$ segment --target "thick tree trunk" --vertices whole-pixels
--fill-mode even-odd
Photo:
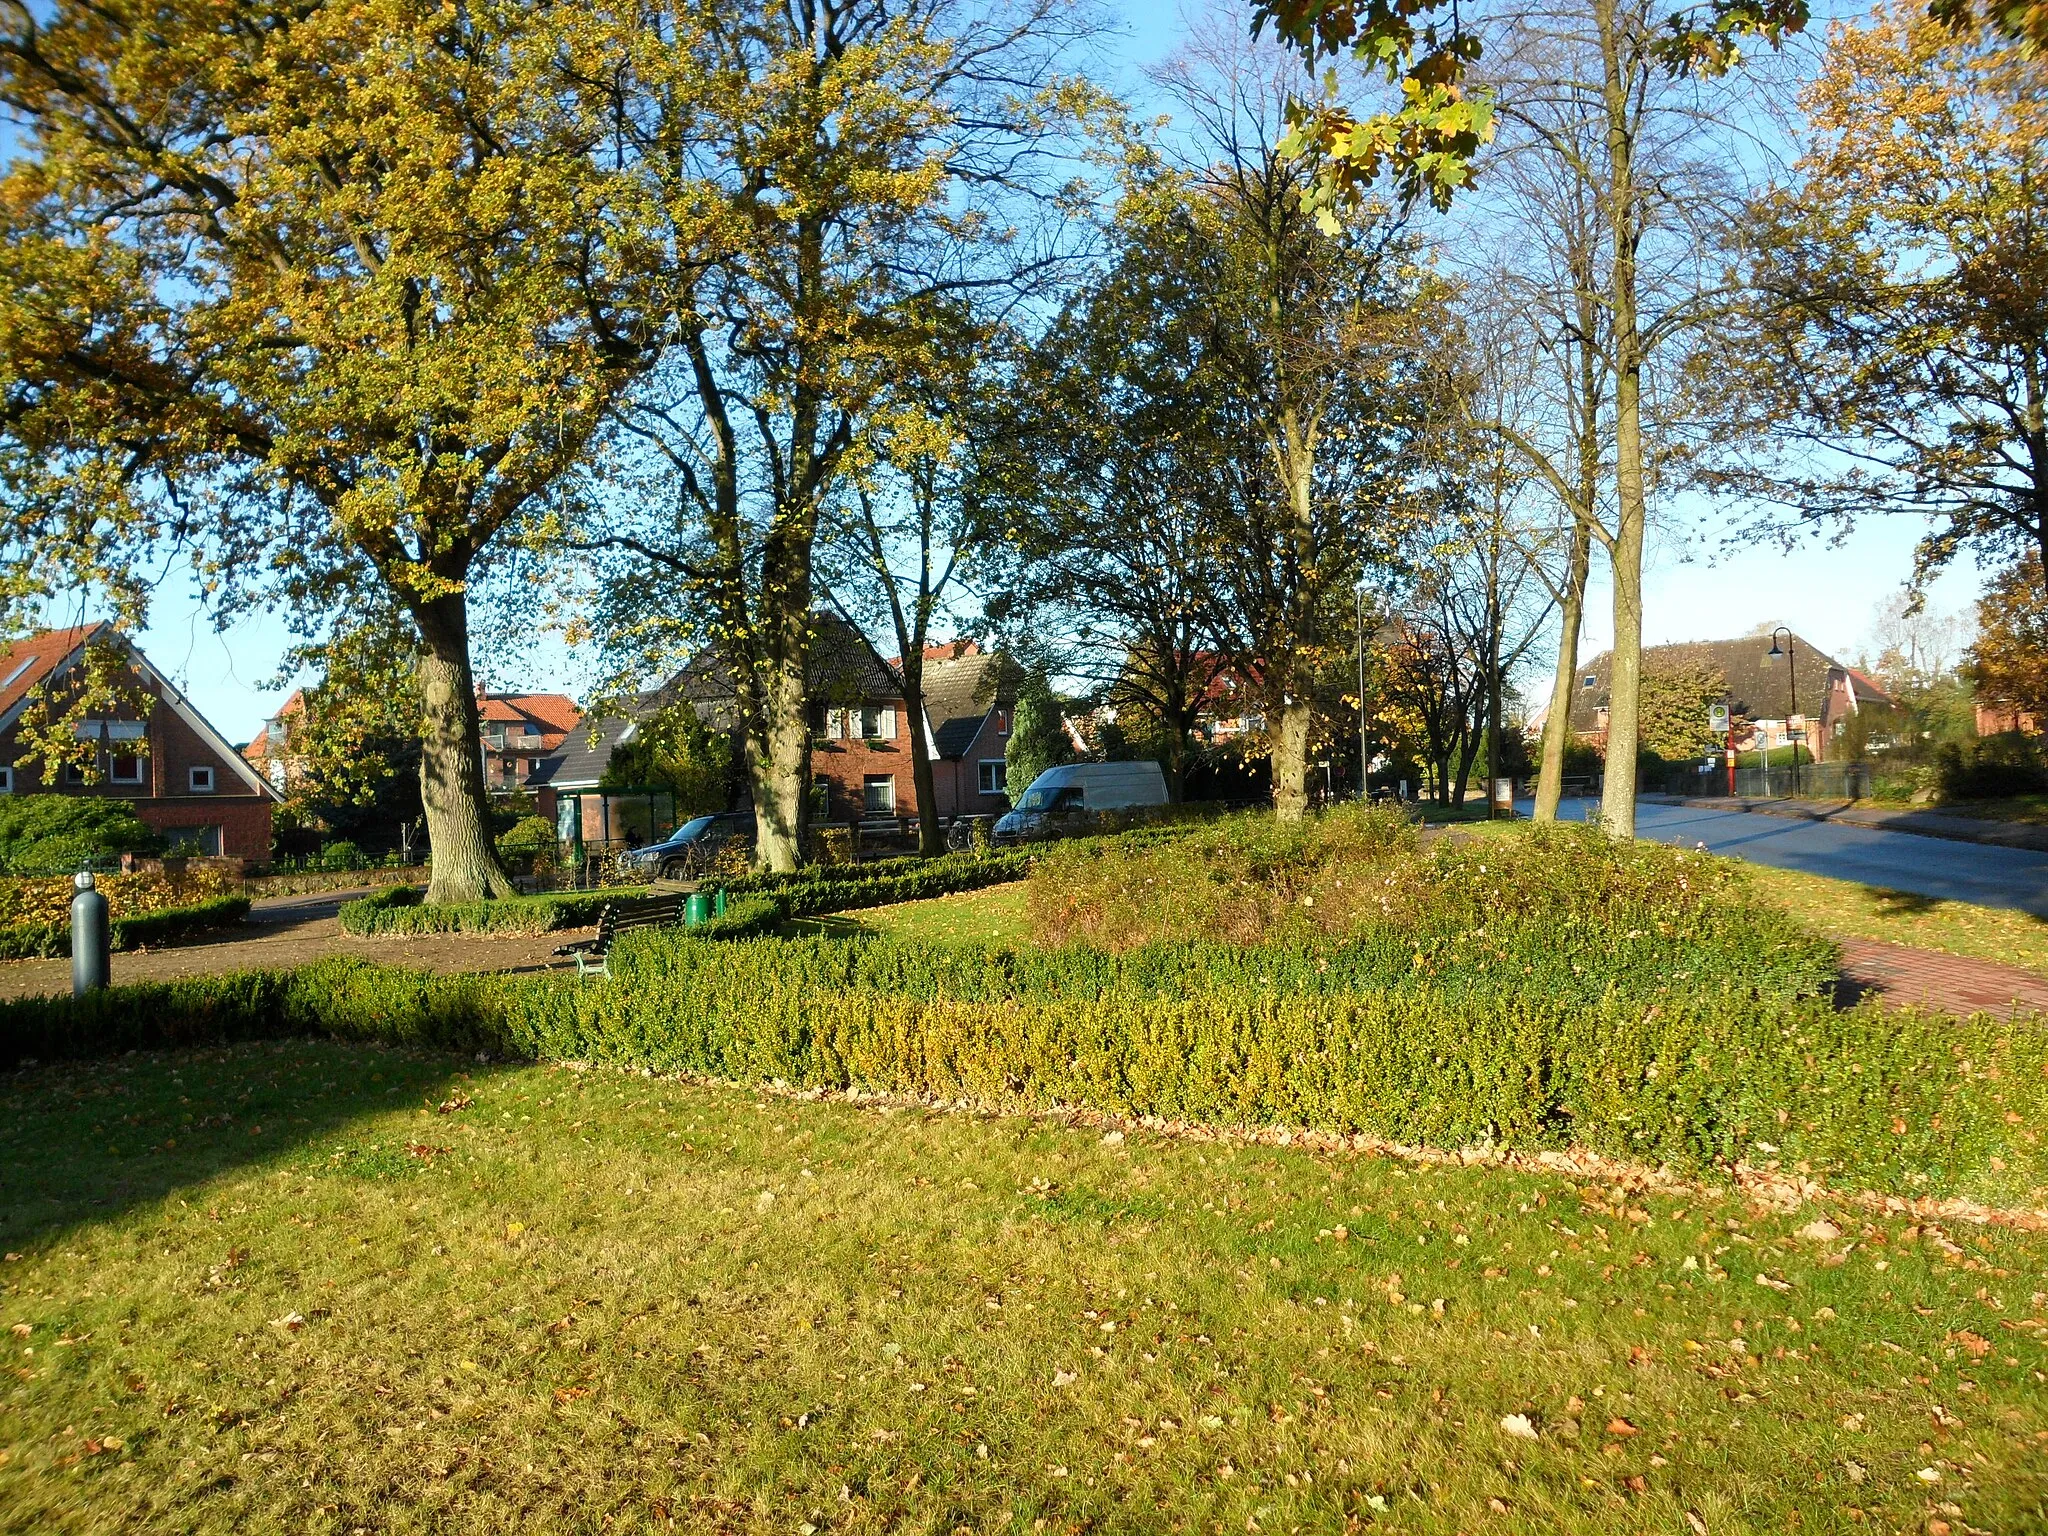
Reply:
[[[483,775],[479,715],[470,658],[465,594],[458,591],[433,600],[413,612],[422,640],[416,675],[422,702],[421,789],[432,863],[427,902],[464,902],[513,896],[516,888],[497,857],[489,832],[488,806]]]
[[[926,857],[936,857],[944,852],[944,838],[936,802],[935,777],[926,727],[921,654],[924,637],[921,625],[919,632],[907,638],[919,648],[915,655],[906,643],[901,666],[911,754],[914,792],[918,807],[919,852]]]
[[[1308,752],[1312,721],[1312,706],[1305,700],[1291,700],[1282,704],[1271,738],[1272,793],[1277,816],[1280,821],[1300,821],[1305,817],[1308,801],[1307,786]]]
[[[1583,521],[1575,519],[1561,600],[1561,631],[1552,693],[1543,731],[1539,780],[1533,819],[1540,822],[1555,822],[1560,801],[1566,749],[1571,738],[1570,712],[1578,677],[1578,643],[1590,564],[1591,532]]]
[[[811,737],[803,651],[760,665],[760,722],[749,738],[748,766],[755,807],[757,865],[773,872],[790,872],[800,867],[807,816]]]

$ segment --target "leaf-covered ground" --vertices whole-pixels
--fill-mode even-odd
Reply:
[[[1870,939],[2023,967],[2048,975],[2048,921],[2024,911],[1933,898],[1850,881],[1761,866],[1749,867],[1756,890],[1797,917],[1811,931],[1830,939]]]
[[[1033,1120],[810,1102],[569,1067],[490,1068],[312,1042],[26,1070],[0,1080],[0,1318],[11,1377],[0,1389],[0,1528],[12,1531],[1157,1531],[2022,1531],[2048,1525],[2048,1239],[2000,1230],[1936,1230],[1819,1207],[1773,1215],[1721,1194],[1657,1192],[1491,1168],[1430,1168],[1367,1155],[1157,1138]]]

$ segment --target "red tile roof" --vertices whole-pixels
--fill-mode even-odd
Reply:
[[[76,651],[102,624],[87,624],[37,633],[14,643],[0,657],[0,714],[11,709]]]
[[[551,693],[497,693],[480,695],[479,714],[483,721],[495,724],[530,724],[540,731],[545,749],[551,750],[581,723],[581,715],[573,700],[564,695]]]

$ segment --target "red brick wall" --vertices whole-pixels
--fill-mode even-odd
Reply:
[[[822,739],[813,744],[811,769],[814,781],[821,778],[829,784],[829,801],[825,820],[843,822],[859,820],[863,814],[865,778],[870,775],[892,777],[895,787],[895,815],[914,818],[918,813],[908,731],[913,728],[909,714],[899,699],[894,705],[894,736],[868,742],[858,738],[858,713],[850,711],[853,736]]]
[[[148,712],[143,783],[114,783],[108,776],[91,785],[47,784],[33,768],[14,762],[21,749],[14,726],[0,734],[0,762],[13,763],[15,793],[46,792],[131,800],[144,824],[159,832],[182,827],[217,826],[222,830],[222,854],[267,864],[270,854],[272,800],[249,790],[240,772],[247,767],[238,754],[221,755],[170,707],[159,701]],[[215,790],[196,794],[190,788],[190,769],[195,766],[213,767]]]
[[[152,830],[162,834],[177,828],[217,826],[221,829],[220,855],[266,865],[269,861],[272,830],[272,803],[266,798],[243,795],[220,795],[136,800],[136,815]]]
[[[963,814],[1001,815],[1011,808],[1006,794],[982,795],[979,789],[979,764],[982,759],[1003,759],[1008,737],[1000,728],[996,712],[992,711],[962,757],[935,764],[935,784],[941,817],[949,818]],[[1006,721],[1009,713],[1005,708],[1001,717]]]

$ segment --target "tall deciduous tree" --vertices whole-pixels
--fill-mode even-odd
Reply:
[[[2031,714],[2037,721],[2048,720],[2048,585],[2044,585],[2040,555],[2030,552],[1990,583],[1978,604],[1978,636],[1971,651],[1967,669],[1981,699],[2003,709]]]
[[[811,737],[806,689],[820,520],[852,470],[876,457],[873,428],[918,378],[952,369],[980,334],[971,295],[1029,286],[1057,264],[1073,133],[1103,102],[1062,63],[1086,22],[1067,0],[960,6],[949,0],[888,0],[853,8],[818,0],[708,6],[695,21],[689,47],[717,88],[707,107],[664,90],[676,25],[655,14],[620,90],[620,151],[646,189],[651,246],[679,250],[708,222],[710,259],[665,289],[667,350],[646,384],[617,415],[611,484],[590,499],[600,526],[583,541],[614,555],[597,624],[617,663],[610,692],[624,694],[686,652],[709,646],[734,684],[763,863],[793,869],[800,858]],[[617,492],[621,479],[639,493],[633,508]]]
[[[922,389],[888,417],[873,439],[874,461],[850,477],[827,520],[822,587],[842,618],[862,636],[876,662],[896,680],[909,715],[908,735],[919,819],[919,850],[930,857],[944,851],[925,701],[925,664],[937,626],[963,595],[963,582],[984,565],[1001,540],[985,479],[1001,472],[1007,456],[987,454],[988,435],[1002,430],[1002,406],[991,391],[995,370],[988,370],[980,390],[957,378],[953,389]],[[891,655],[870,638],[877,631],[889,637]]]
[[[1063,637],[1062,670],[1088,680],[1114,707],[1154,719],[1169,795],[1181,798],[1198,716],[1217,677],[1218,659],[1209,625],[1221,551],[1205,520],[1204,501],[1236,439],[1210,431],[1216,423],[1197,370],[1201,343],[1199,275],[1177,258],[1178,246],[1155,222],[1156,209],[1142,197],[1128,203],[1110,231],[1110,259],[1095,280],[1065,306],[1025,363],[1006,431],[990,442],[1003,467],[991,484],[1009,537],[1010,570],[990,609],[995,617]]]
[[[472,582],[574,459],[633,364],[588,317],[603,268],[600,173],[556,66],[587,14],[485,3],[439,9],[396,4],[26,4],[0,4],[0,97],[21,146],[0,189],[0,473],[15,596],[97,582],[131,623],[144,615],[139,564],[167,548],[188,552],[214,597],[283,603],[306,615],[395,603],[416,636],[423,797],[434,851],[433,900],[510,893],[487,833],[467,600]]]
[[[1365,209],[1333,230],[1306,212],[1301,195],[1315,168],[1275,149],[1291,76],[1285,57],[1223,36],[1196,44],[1161,75],[1187,120],[1186,169],[1162,178],[1141,215],[1155,221],[1158,259],[1180,266],[1189,307],[1160,321],[1190,335],[1188,393],[1206,409],[1185,430],[1213,440],[1201,512],[1216,579],[1208,591],[1206,629],[1240,681],[1262,696],[1276,810],[1283,820],[1304,815],[1319,680],[1351,641],[1355,587],[1367,578],[1390,579],[1415,525],[1434,507],[1427,493],[1433,437],[1449,422],[1447,360],[1457,357],[1448,286],[1435,279],[1399,222]]]
[[[2048,67],[2039,56],[1984,30],[1954,31],[1910,4],[1890,4],[1864,23],[1834,28],[1822,71],[1803,99],[1812,136],[1792,182],[1760,197],[1740,233],[1756,301],[1701,365],[1747,432],[1742,458],[1715,474],[1720,488],[1765,503],[1776,523],[1841,525],[1866,512],[1902,512],[1940,519],[1919,547],[1916,578],[1925,579],[1967,549],[1994,563],[2048,551],[2048,221],[2041,210],[2048,169]]]

